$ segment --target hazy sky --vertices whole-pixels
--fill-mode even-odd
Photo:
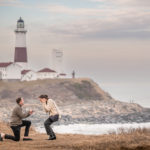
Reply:
[[[111,94],[115,99],[130,102],[128,101],[133,100],[141,105],[150,107],[150,28],[150,0],[0,0],[0,62],[13,61],[15,42],[15,37],[14,30],[16,27],[16,23],[20,16],[24,19],[27,31],[27,41],[28,55],[30,67],[36,70],[46,67],[51,67],[50,59],[51,51],[54,48],[62,49],[64,52],[64,69],[69,75],[74,68],[78,77],[89,77],[98,83],[103,89]]]

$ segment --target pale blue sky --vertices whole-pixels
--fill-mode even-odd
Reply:
[[[150,86],[150,30],[150,1],[146,0],[68,0],[0,0],[0,61],[12,61],[13,59],[15,43],[15,37],[14,30],[16,27],[16,23],[20,16],[24,19],[27,31],[27,44],[29,61],[30,67],[36,70],[46,66],[51,67],[50,55],[53,48],[61,48],[64,52],[64,69],[69,75],[75,69],[78,77],[89,77],[98,82],[101,87],[112,95],[116,99],[129,102],[131,99],[144,106],[150,106],[150,96],[149,92]]]

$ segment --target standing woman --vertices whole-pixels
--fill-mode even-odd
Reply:
[[[39,96],[40,101],[42,104],[45,111],[49,113],[49,118],[44,122],[44,126],[47,133],[48,136],[49,134],[49,139],[47,140],[55,140],[56,138],[56,136],[53,130],[50,125],[54,122],[59,121],[57,120],[61,117],[60,116],[59,110],[55,102],[54,101],[54,100],[48,98],[48,95],[43,95]]]

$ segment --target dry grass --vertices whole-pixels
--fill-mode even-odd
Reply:
[[[22,139],[20,142],[16,142],[8,140],[6,140],[2,142],[0,142],[0,149],[3,150],[150,150],[150,130],[146,129],[138,129],[136,130],[132,129],[127,133],[122,129],[120,129],[120,134],[117,134],[113,133],[109,135],[94,136],[74,135],[57,135],[57,140],[55,141],[50,141],[46,140],[47,136],[44,134],[39,134],[34,131],[34,129],[31,129],[30,134],[30,136],[35,140],[27,142],[23,142]],[[6,133],[12,133],[8,125],[1,123],[0,124],[0,132],[2,131]]]

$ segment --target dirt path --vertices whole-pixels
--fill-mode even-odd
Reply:
[[[8,140],[4,140],[3,142],[0,142],[0,150],[150,150],[150,131],[145,129],[141,130],[132,131],[129,133],[122,133],[118,135],[114,134],[97,136],[90,136],[65,134],[66,135],[60,135],[62,134],[57,135],[57,140],[53,141],[51,141],[45,140],[49,137],[48,136],[44,134],[40,134],[36,133],[32,128],[29,135],[33,138],[33,141],[24,141],[16,142]],[[2,131],[6,133],[12,134],[11,130],[10,129],[6,124],[0,123],[0,132]],[[22,133],[23,135],[23,130]]]

